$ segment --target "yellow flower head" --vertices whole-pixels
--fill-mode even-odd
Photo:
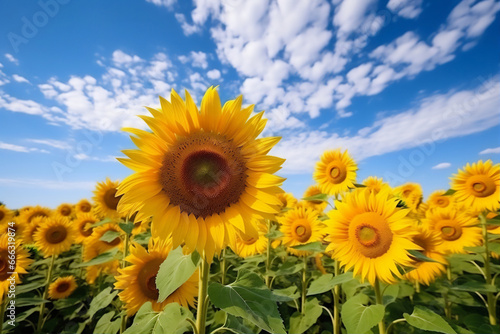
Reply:
[[[8,209],[5,205],[0,205],[0,226],[8,223],[11,222],[14,216],[14,212],[13,211]]]
[[[102,218],[109,218],[115,220],[119,219],[122,216],[117,212],[117,207],[120,200],[121,196],[117,195],[117,190],[119,183],[118,181],[112,181],[108,178],[103,182],[98,182],[95,190],[93,200],[95,204],[95,212],[98,217]]]
[[[92,210],[92,205],[88,200],[84,199],[81,199],[75,206],[75,211],[77,214],[86,213],[90,213]]]
[[[416,183],[407,183],[402,185],[395,188],[394,191],[395,195],[402,199],[405,203],[413,212],[417,212],[418,208],[422,201],[422,197],[423,193],[420,185]]]
[[[24,243],[26,244],[30,244],[34,243],[34,235],[38,229],[40,225],[42,225],[46,222],[44,221],[50,218],[39,216],[31,220],[31,223],[29,224],[24,225],[22,231],[22,238]]]
[[[29,207],[28,209],[20,211],[20,214],[18,219],[18,223],[23,224],[30,224],[33,218],[41,216],[42,217],[47,217],[51,216],[52,211],[48,208],[43,207],[39,206],[34,206],[36,207]]]
[[[322,213],[328,204],[327,202],[319,200],[305,200],[298,203],[298,206],[303,206],[307,208],[309,208],[313,210],[318,211],[318,213]],[[320,187],[316,185],[312,185],[307,188],[303,195],[304,198],[306,198],[321,194],[322,194],[321,188]]]
[[[444,195],[446,191],[444,190],[437,190],[432,193],[429,197],[427,202],[430,210],[432,210],[436,208],[445,209],[450,209],[454,207],[456,203],[455,198],[453,195]]]
[[[288,208],[290,209],[296,206],[297,202],[297,199],[294,197],[292,193],[281,193],[277,194],[278,199],[282,202],[281,208]]]
[[[268,241],[265,236],[267,232],[267,227],[263,222],[259,222],[258,225],[259,234],[258,238],[246,235],[239,231],[236,232],[236,236],[233,241],[230,245],[231,249],[239,256],[244,258],[258,254],[263,254],[266,250]]]
[[[476,163],[468,164],[461,170],[451,178],[451,188],[456,190],[455,197],[458,202],[463,202],[464,205],[476,211],[482,211],[487,210],[494,211],[500,208],[500,164],[493,165],[491,159],[484,162],[481,160]]]
[[[373,285],[377,279],[390,284],[396,281],[394,276],[401,277],[397,265],[412,267],[413,262],[407,250],[415,249],[419,251],[420,247],[413,242],[412,238],[415,234],[413,221],[407,217],[409,210],[397,208],[398,200],[390,196],[388,192],[383,191],[376,194],[358,189],[345,196],[342,202],[335,201],[336,209],[329,212],[325,230],[328,234],[325,240],[330,243],[326,251],[332,251],[335,259],[339,261],[341,266],[345,266],[345,270],[353,269],[354,275],[359,275],[363,282],[366,278]]]
[[[46,258],[52,255],[58,255],[65,251],[68,251],[71,247],[75,239],[76,233],[74,227],[69,219],[58,215],[47,218],[41,222],[33,236],[33,239],[37,248],[43,253]]]
[[[288,247],[288,251],[293,254],[299,256],[307,256],[312,253],[309,251],[302,251],[291,248],[291,247],[310,243],[320,241],[322,240],[322,230],[323,226],[321,221],[318,218],[318,212],[310,209],[300,208],[296,208],[286,212],[283,216],[278,219],[281,225],[280,230],[283,234],[282,240],[282,244]]]
[[[355,187],[357,165],[354,160],[350,157],[347,150],[343,152],[339,149],[334,150],[325,151],[321,157],[319,162],[316,163],[315,170],[313,177],[320,187],[322,192],[328,195],[337,195],[347,191],[351,188]]]
[[[125,304],[128,316],[135,314],[142,305],[148,301],[152,303],[153,310],[160,311],[169,303],[176,302],[185,307],[189,306],[194,307],[195,303],[195,298],[198,292],[198,270],[182,285],[162,302],[158,302],[159,293],[156,283],[156,277],[158,273],[160,265],[164,262],[172,248],[170,240],[162,240],[151,238],[147,250],[137,243],[133,243],[130,249],[130,254],[125,260],[132,264],[118,271],[120,273],[116,278],[115,289],[124,290],[119,293],[119,297]]]
[[[279,138],[256,138],[264,129],[266,121],[261,112],[252,117],[253,105],[242,109],[242,97],[226,102],[222,107],[216,88],[210,87],[203,97],[200,111],[187,91],[185,102],[173,89],[169,101],[160,97],[161,109],[147,108],[153,116],[141,116],[153,132],[136,129],[126,129],[139,149],[122,151],[130,159],[118,159],[135,172],[121,183],[117,195],[122,196],[118,211],[127,213],[137,211],[137,219],[141,221],[153,216],[151,228],[153,237],[167,238],[171,236],[174,249],[184,242],[191,252],[196,249],[211,263],[214,254],[220,252],[229,242],[228,225],[257,238],[256,219],[267,218],[272,219],[279,210],[281,202],[276,196],[284,179],[273,174],[280,169],[284,159],[268,156],[269,150],[278,142]]]
[[[78,214],[76,218],[73,222],[73,224],[76,228],[77,231],[76,236],[75,243],[81,244],[88,238],[92,235],[94,228],[91,226],[99,221],[99,220],[94,214],[90,212],[91,213],[82,213]]]
[[[385,191],[391,191],[391,188],[388,183],[383,182],[383,180],[384,179],[371,176],[369,176],[369,177],[364,180],[363,180],[362,184],[366,186],[365,190],[372,192],[377,193],[384,190]]]
[[[69,297],[74,291],[77,287],[76,280],[74,276],[66,276],[57,278],[54,282],[50,284],[49,289],[49,297],[52,299],[64,299]]]
[[[57,214],[69,218],[73,215],[74,211],[73,209],[73,205],[66,203],[62,203],[64,204],[59,205],[57,209],[55,210]]]
[[[26,274],[29,265],[34,261],[28,257],[29,253],[21,245],[21,241],[17,239],[14,244],[14,248],[9,247],[9,234],[2,234],[0,237],[0,301],[3,301],[3,297],[9,289],[10,284],[9,280],[13,275],[17,284],[21,283],[20,274]],[[15,257],[14,261],[9,257],[13,254]],[[15,274],[8,274],[13,272]]]

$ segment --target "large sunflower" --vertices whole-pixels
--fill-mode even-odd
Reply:
[[[126,305],[127,314],[130,316],[136,313],[141,306],[148,301],[152,303],[153,310],[160,311],[169,303],[176,302],[185,307],[189,306],[194,307],[195,303],[195,298],[198,292],[198,270],[184,283],[161,303],[158,302],[159,293],[156,283],[156,278],[160,266],[167,257],[172,247],[170,240],[161,240],[157,238],[150,239],[147,252],[142,246],[137,243],[133,243],[130,249],[130,254],[125,260],[132,264],[118,271],[121,273],[116,278],[115,288],[123,291],[119,293],[119,297]]]
[[[258,254],[262,254],[266,251],[268,240],[265,236],[267,232],[267,227],[265,223],[259,221],[258,226],[259,235],[257,238],[250,236],[246,235],[240,231],[237,231],[234,240],[230,244],[231,249],[239,256],[244,258]]]
[[[84,199],[81,199],[75,206],[75,210],[77,214],[84,213],[90,213],[92,209],[92,205],[88,200]]]
[[[307,207],[316,211],[318,211],[318,213],[322,213],[328,204],[326,201],[318,200],[305,200],[298,203],[300,207]],[[306,198],[321,194],[322,194],[321,188],[320,187],[316,185],[312,185],[307,188],[303,195],[304,198]]]
[[[12,249],[12,244],[9,245],[9,234],[2,234],[0,237],[0,303],[3,299],[3,297],[7,292],[11,283],[8,279],[14,276],[16,284],[22,283],[21,282],[19,274],[26,274],[28,267],[33,261],[32,259],[28,258],[29,254],[21,245],[21,241],[17,240]],[[14,260],[10,257],[14,255]]]
[[[30,207],[25,210],[20,211],[20,216],[19,214],[18,222],[22,224],[24,223],[28,224],[36,217],[42,216],[43,217],[47,217],[51,216],[52,211],[48,208],[43,207],[39,206],[34,206],[36,207]]]
[[[73,215],[74,211],[73,206],[72,204],[64,203],[57,207],[56,212],[62,216],[70,218]]]
[[[50,284],[48,293],[51,299],[64,299],[70,296],[74,291],[77,287],[76,280],[74,276],[66,276],[57,278],[54,282]]]
[[[282,237],[282,244],[288,247],[289,252],[298,256],[307,256],[312,253],[308,251],[300,251],[290,247],[321,241],[322,239],[322,230],[324,227],[318,217],[318,212],[310,209],[302,208],[297,208],[287,211],[284,215],[278,219],[281,225],[279,230],[284,234]]]
[[[73,223],[76,228],[77,232],[76,234],[75,243],[81,244],[88,238],[92,235],[94,228],[91,226],[100,220],[92,213],[79,213]]]
[[[355,187],[357,165],[353,159],[349,155],[347,149],[343,152],[339,149],[334,150],[325,151],[318,162],[316,163],[315,170],[313,177],[320,187],[322,192],[329,195],[337,195],[345,192]]]
[[[101,219],[108,218],[115,220],[119,219],[122,216],[118,213],[117,209],[121,196],[117,196],[117,191],[119,183],[118,181],[112,181],[108,178],[103,182],[98,182],[94,191],[94,195],[93,200],[95,204],[95,212]]]
[[[478,219],[464,210],[448,209],[437,209],[427,211],[426,218],[422,220],[425,227],[436,232],[443,242],[436,246],[436,250],[444,254],[451,253],[465,253],[464,247],[471,247],[481,245],[482,241],[481,227],[477,227],[479,223]]]
[[[413,227],[413,221],[407,218],[409,210],[396,207],[399,201],[395,198],[391,198],[388,192],[383,191],[376,194],[359,189],[346,195],[342,202],[335,201],[336,210],[332,210],[328,214],[327,226],[325,230],[328,234],[325,239],[329,244],[326,251],[333,251],[333,257],[347,270],[353,268],[354,275],[360,275],[363,282],[366,278],[373,285],[377,278],[387,283],[395,282],[395,276],[402,277],[396,265],[411,266],[413,262],[407,250],[420,249],[411,239],[415,233]]]
[[[259,218],[271,218],[278,212],[281,202],[276,196],[284,179],[272,174],[278,171],[284,160],[267,154],[280,138],[257,138],[264,128],[266,120],[262,119],[263,112],[249,118],[254,106],[241,109],[242,97],[229,101],[222,107],[217,91],[212,87],[207,90],[199,111],[188,92],[184,100],[172,89],[170,102],[160,97],[161,109],[148,108],[153,117],[141,116],[153,132],[134,129],[125,129],[133,134],[132,139],[139,149],[122,151],[131,159],[119,159],[124,165],[136,171],[120,184],[118,194],[123,196],[118,204],[120,213],[138,211],[137,220],[143,220],[152,216],[152,235],[165,238],[171,235],[174,248],[184,242],[190,250],[197,249],[208,261],[212,261],[213,255],[228,245],[227,223],[245,233],[258,237],[254,221]]]
[[[37,247],[44,255],[46,257],[53,255],[58,255],[70,249],[75,239],[76,231],[68,218],[57,215],[52,217],[47,218],[41,222],[33,236],[33,239]]]
[[[6,224],[12,221],[13,216],[14,218],[14,213],[13,211],[8,209],[4,204],[0,205],[0,226],[4,224]]]
[[[481,160],[476,163],[468,164],[461,170],[451,178],[451,188],[456,190],[455,196],[458,202],[463,202],[465,206],[477,211],[482,211],[487,210],[494,211],[500,208],[500,164],[493,165],[491,159],[484,162]]]
[[[426,262],[416,259],[415,264],[416,268],[408,272],[404,277],[412,282],[418,282],[425,285],[428,285],[445,272],[447,262],[443,255],[435,249],[442,242],[435,231],[428,230],[421,226],[417,228],[418,234],[413,237],[413,242],[422,248],[421,253],[425,256],[437,262]]]

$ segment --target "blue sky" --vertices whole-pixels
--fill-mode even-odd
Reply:
[[[484,159],[500,160],[500,103],[499,64],[500,46],[498,41],[500,1],[490,0],[435,1],[419,0],[320,0],[288,1],[198,0],[192,1],[158,0],[110,1],[28,0],[6,0],[0,4],[0,200],[12,208],[37,204],[54,207],[63,202],[72,202],[91,197],[95,182],[107,178],[122,179],[131,172],[115,160],[121,150],[133,147],[132,141],[119,129],[124,126],[145,127],[136,115],[147,113],[143,106],[158,106],[158,95],[169,97],[170,89],[189,90],[198,102],[207,86],[218,85],[222,100],[227,100],[243,94],[245,104],[256,104],[256,110],[265,110],[268,124],[264,135],[282,135],[282,140],[271,153],[288,159],[279,174],[288,178],[283,187],[299,197],[312,182],[312,170],[322,151],[339,147],[349,150],[359,164],[358,182],[370,175],[382,177],[393,186],[409,181],[422,183],[426,196],[435,189],[447,189],[450,176],[466,163]]]

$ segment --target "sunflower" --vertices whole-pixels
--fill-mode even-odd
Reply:
[[[44,224],[45,220],[49,218],[41,216],[40,216],[33,218],[30,224],[26,224],[22,230],[22,238],[24,243],[26,244],[30,244],[34,243],[34,239],[33,238],[35,233],[38,229],[40,225]]]
[[[266,120],[262,119],[263,111],[250,118],[254,106],[241,109],[242,97],[226,102],[222,108],[217,91],[212,87],[206,91],[199,111],[188,92],[184,100],[172,89],[170,102],[160,97],[161,109],[148,108],[153,117],[141,116],[153,132],[134,129],[125,129],[133,134],[132,139],[139,149],[122,151],[131,159],[117,159],[136,172],[119,184],[117,195],[123,195],[118,206],[120,212],[138,211],[137,219],[142,220],[152,217],[152,236],[164,238],[171,236],[174,248],[184,242],[190,250],[197,249],[211,263],[214,254],[225,247],[228,241],[227,228],[229,224],[246,234],[257,238],[258,234],[254,221],[260,218],[272,219],[274,214],[278,213],[281,202],[276,196],[284,179],[273,174],[280,169],[284,159],[266,155],[280,138],[256,138],[264,129]]]
[[[481,245],[482,241],[482,237],[481,228],[476,226],[479,224],[477,217],[472,216],[464,210],[448,209],[427,210],[426,217],[423,221],[424,226],[430,230],[435,231],[443,242],[436,246],[436,250],[444,254],[453,253],[465,253],[464,247],[471,247]]]
[[[257,254],[261,254],[265,252],[267,248],[268,239],[266,238],[267,228],[266,224],[261,221],[258,224],[258,228],[259,234],[258,238],[246,235],[238,230],[234,239],[230,244],[231,249],[239,256],[244,258],[252,256]]]
[[[287,211],[284,215],[278,219],[280,224],[280,231],[284,234],[282,238],[282,244],[288,247],[288,251],[293,254],[299,256],[307,256],[312,253],[309,251],[300,251],[290,247],[321,241],[322,239],[322,223],[318,218],[318,212],[310,209],[301,208],[297,208]]]
[[[500,164],[493,165],[491,159],[484,162],[481,160],[476,163],[468,164],[461,170],[459,169],[458,174],[454,174],[451,184],[451,188],[456,191],[454,195],[458,202],[463,202],[466,207],[469,207],[477,211],[483,211],[485,210],[494,211],[500,208]]]
[[[0,205],[0,226],[7,223],[11,222],[14,216],[14,212],[13,211],[8,209],[5,205]]]
[[[349,188],[355,188],[354,184],[356,180],[356,175],[357,165],[353,159],[349,155],[347,149],[343,152],[339,149],[334,150],[325,151],[321,157],[319,162],[316,163],[313,179],[317,182],[320,187],[322,192],[328,195],[339,195],[349,190]]]
[[[361,182],[361,183],[367,187],[365,189],[371,192],[377,193],[383,190],[388,191],[392,190],[391,189],[388,183],[383,182],[383,180],[384,179],[371,176],[370,176]]]
[[[117,210],[118,205],[121,197],[117,195],[117,190],[119,183],[118,181],[112,181],[108,178],[103,182],[98,182],[94,191],[94,195],[93,200],[95,204],[95,209],[96,215],[102,219],[109,218],[113,220],[117,220],[121,218],[121,216]]]
[[[74,276],[66,276],[57,278],[54,282],[50,284],[48,293],[51,299],[64,299],[70,296],[74,291],[77,287],[76,280]]]
[[[84,199],[81,199],[75,206],[75,211],[77,214],[84,213],[90,213],[92,210],[92,205],[88,200]]]
[[[10,232],[14,232],[16,236],[16,238],[20,238],[24,235],[24,231],[27,226],[27,224],[19,222],[19,217],[14,217],[11,222],[9,225],[9,223],[1,224],[0,227],[0,235],[7,234]]]
[[[432,193],[429,197],[427,202],[429,207],[429,209],[441,208],[442,209],[450,208],[454,207],[456,203],[455,198],[453,195],[444,195],[446,191],[444,190],[437,190]]]
[[[148,301],[152,303],[153,310],[158,311],[162,311],[166,304],[176,302],[185,307],[195,307],[195,298],[198,292],[198,270],[184,283],[161,303],[158,303],[159,291],[156,285],[156,278],[160,266],[167,257],[172,247],[170,240],[161,240],[157,238],[150,239],[147,252],[142,246],[137,243],[133,243],[130,249],[130,254],[126,259],[131,265],[118,270],[120,274],[116,277],[115,289],[124,290],[119,293],[119,297],[126,305],[127,314],[130,316],[136,313],[141,306]]]
[[[62,203],[64,204],[59,205],[55,211],[56,211],[56,213],[62,216],[70,218],[73,214],[73,205],[66,203]]]
[[[318,200],[305,200],[298,203],[301,204],[301,205],[322,213],[328,204],[326,201]],[[322,194],[320,187],[316,185],[312,185],[307,188],[303,195],[304,198],[306,198],[321,194]]]
[[[54,216],[45,219],[39,226],[33,236],[33,239],[37,247],[44,255],[46,257],[53,255],[58,255],[70,249],[75,239],[76,232],[69,219],[61,216]]]
[[[29,224],[35,217],[43,216],[41,217],[47,217],[51,216],[52,211],[48,208],[43,207],[39,206],[34,206],[36,207],[29,207],[28,209],[21,211],[19,217],[18,222],[22,224],[23,223]]]
[[[88,238],[92,235],[94,228],[91,226],[100,220],[92,213],[79,213],[73,223],[77,231],[75,241],[75,243],[81,244]]]
[[[328,234],[325,239],[329,244],[326,251],[332,251],[333,256],[346,271],[352,268],[354,275],[360,275],[363,282],[366,278],[373,285],[377,278],[389,284],[395,282],[395,276],[401,277],[397,265],[412,267],[413,262],[407,250],[420,250],[419,246],[412,242],[411,238],[415,234],[412,220],[407,217],[409,210],[396,207],[399,201],[384,190],[376,194],[358,189],[346,195],[342,202],[335,201],[336,209],[329,212],[325,230]]]
[[[134,226],[131,232],[132,235],[135,236],[142,233],[146,232],[149,228],[151,220],[151,218],[145,219],[147,220],[139,221],[137,218],[137,213],[135,213],[128,219],[133,222]]]
[[[394,190],[395,195],[402,199],[405,203],[407,207],[411,209],[412,212],[417,212],[418,208],[422,201],[422,197],[423,193],[420,185],[416,183],[410,183],[410,182],[397,187]]]
[[[10,278],[14,276],[16,284],[22,283],[21,282],[19,274],[27,274],[28,266],[34,261],[28,257],[29,255],[28,251],[21,246],[21,241],[17,239],[12,248],[12,243],[9,244],[9,234],[2,234],[0,237],[0,301],[2,301],[4,296],[9,290],[11,283]],[[16,258],[12,259],[12,255]]]
[[[282,202],[281,207],[282,209],[286,208],[290,209],[296,206],[297,202],[297,200],[293,195],[292,193],[280,193],[278,194],[277,195],[278,199]]]
[[[442,242],[435,231],[428,230],[421,226],[417,228],[418,234],[413,237],[413,242],[422,248],[421,253],[425,256],[437,262],[426,262],[415,259],[415,264],[416,268],[408,272],[404,277],[405,278],[412,282],[418,282],[425,285],[429,285],[438,277],[443,274],[446,270],[445,264],[448,263],[442,254],[436,250],[437,246]]]

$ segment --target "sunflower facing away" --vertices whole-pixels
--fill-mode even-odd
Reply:
[[[371,176],[362,181],[364,182],[361,183],[367,187],[365,189],[371,192],[377,193],[383,190],[388,191],[392,190],[391,189],[388,183],[383,182],[383,180],[384,179]]]
[[[44,219],[41,223],[34,234],[33,239],[37,247],[44,255],[46,257],[53,255],[58,255],[70,249],[75,239],[76,232],[70,220],[61,216],[55,216]]]
[[[435,231],[428,230],[421,226],[417,228],[418,234],[413,237],[413,242],[422,248],[421,253],[425,256],[436,261],[437,262],[428,262],[416,260],[415,265],[416,268],[408,272],[404,277],[411,282],[418,282],[425,285],[429,285],[431,283],[438,277],[442,275],[446,270],[445,264],[447,264],[447,262],[442,254],[436,250],[437,246],[442,242]]]
[[[66,203],[62,203],[64,204],[59,205],[57,209],[56,210],[57,213],[65,217],[71,217],[74,211],[73,209],[73,205]]]
[[[316,163],[315,170],[313,177],[320,187],[322,192],[328,195],[337,195],[347,191],[351,188],[355,187],[357,164],[355,162],[349,155],[347,149],[343,152],[339,149],[334,150],[325,151],[321,157],[319,162]]]
[[[141,306],[148,301],[152,303],[153,310],[160,311],[169,303],[176,302],[185,307],[195,307],[195,298],[198,292],[198,270],[182,285],[162,302],[158,303],[159,291],[156,285],[156,278],[160,266],[167,257],[172,248],[170,240],[161,240],[158,238],[153,238],[149,240],[148,250],[144,249],[140,244],[133,243],[130,249],[130,254],[125,260],[132,264],[119,270],[120,274],[116,278],[115,288],[123,291],[119,293],[120,299],[126,304],[127,314],[130,316],[136,313]]]
[[[42,216],[43,217],[47,217],[51,216],[52,211],[48,208],[43,207],[39,206],[34,206],[36,207],[29,207],[28,209],[20,211],[20,214],[18,220],[19,223],[24,224],[22,223],[28,224],[36,217]]]
[[[84,213],[90,213],[92,209],[92,205],[88,200],[84,199],[81,199],[75,206],[75,211],[77,214]]]
[[[454,195],[459,202],[463,202],[465,206],[477,211],[483,211],[485,210],[494,211],[500,208],[500,164],[493,165],[491,159],[484,162],[481,160],[476,163],[468,164],[461,170],[459,169],[458,173],[453,176],[451,184],[451,188],[457,192]]]
[[[22,238],[24,243],[26,244],[30,244],[34,243],[34,238],[33,240],[34,235],[38,229],[41,224],[44,224],[45,220],[49,218],[41,216],[40,216],[33,218],[30,224],[26,224],[23,226],[22,233]]]
[[[133,134],[131,138],[139,149],[122,151],[130,159],[118,159],[135,172],[120,183],[118,194],[122,196],[119,205],[119,211],[128,213],[138,211],[137,220],[144,220],[153,216],[151,229],[154,237],[166,238],[171,235],[174,248],[184,242],[191,251],[197,249],[210,263],[214,255],[227,245],[228,239],[227,223],[248,235],[259,237],[254,221],[260,218],[272,218],[279,210],[281,202],[276,196],[284,179],[274,175],[285,160],[268,155],[269,150],[279,141],[278,137],[256,139],[264,128],[263,111],[250,118],[253,106],[241,109],[242,97],[226,102],[222,108],[216,88],[210,87],[203,97],[199,111],[188,92],[185,101],[172,89],[170,102],[160,97],[161,109],[147,108],[153,117],[141,116],[153,132],[136,129],[124,129]]]
[[[278,200],[279,198],[282,203],[281,207],[282,209],[286,208],[290,209],[296,206],[297,202],[298,202],[296,198],[294,197],[292,193],[279,193],[278,195],[277,193]]]
[[[113,220],[117,220],[122,216],[117,212],[117,207],[121,196],[117,196],[117,190],[119,183],[118,181],[112,181],[108,178],[103,182],[98,182],[94,191],[94,195],[93,200],[95,204],[95,211],[96,215],[103,219],[104,218],[109,218]]]
[[[411,249],[418,250],[422,249],[411,240],[414,234],[413,221],[407,218],[409,210],[396,207],[399,201],[395,198],[391,198],[389,193],[384,191],[376,194],[358,189],[347,194],[342,202],[335,201],[336,210],[332,210],[328,214],[329,218],[326,222],[327,226],[324,231],[328,234],[325,239],[329,244],[326,251],[332,251],[335,259],[339,261],[341,266],[345,266],[346,271],[352,268],[354,275],[360,275],[363,282],[366,278],[373,285],[377,278],[389,284],[395,282],[395,276],[402,277],[396,265],[412,267],[412,259],[407,251]]]
[[[57,278],[54,282],[50,284],[49,289],[49,297],[52,299],[64,299],[70,296],[74,291],[77,287],[76,280],[74,276],[66,276]]]
[[[423,195],[422,189],[420,185],[416,183],[411,183],[409,182],[395,188],[394,193],[404,201],[407,207],[411,209],[413,212],[417,212],[418,208],[422,201],[422,193]]]
[[[14,213],[13,211],[8,209],[5,205],[0,205],[0,225],[6,224],[12,221],[13,216],[14,218]]]
[[[88,238],[92,235],[94,228],[91,226],[100,220],[92,213],[79,213],[73,223],[77,231],[75,241],[75,243],[81,244]]]
[[[322,240],[322,230],[324,227],[322,223],[318,218],[318,212],[311,209],[299,208],[298,208],[287,211],[284,215],[278,219],[280,224],[280,231],[284,234],[282,237],[282,244],[288,247],[287,250],[291,253],[298,256],[307,256],[312,253],[309,251],[302,251],[291,248],[291,247],[310,243],[320,241]]]
[[[425,227],[436,232],[442,241],[443,242],[436,246],[436,250],[444,254],[453,253],[465,253],[464,247],[472,247],[480,245],[482,242],[482,237],[481,228],[476,226],[480,223],[477,218],[462,210],[448,209],[438,209],[427,211],[425,219],[422,220]]]
[[[19,274],[26,274],[28,266],[34,261],[28,257],[30,253],[22,247],[19,240],[15,244],[15,263],[13,264],[9,263],[12,261],[9,257],[9,237],[6,233],[2,235],[0,235],[0,300],[2,302],[4,294],[8,291],[10,283],[8,279],[13,276],[8,272],[14,272],[15,280],[17,284],[21,283]]]
[[[244,258],[258,254],[261,254],[265,252],[267,248],[268,239],[265,236],[267,232],[267,227],[265,223],[261,221],[258,225],[259,236],[257,238],[250,236],[244,234],[238,230],[234,239],[230,244],[231,249],[239,256]]]
[[[326,201],[318,200],[305,200],[298,203],[300,207],[305,207],[318,211],[318,213],[322,213],[328,204]],[[320,187],[316,185],[312,185],[307,188],[303,195],[304,198],[306,198],[321,194],[322,194],[321,188]]]

